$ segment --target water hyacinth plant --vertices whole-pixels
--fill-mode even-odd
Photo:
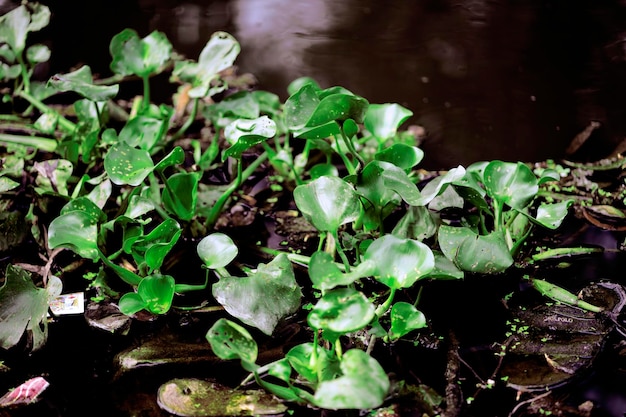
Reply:
[[[116,35],[110,42],[112,78],[105,85],[94,79],[89,66],[51,77],[43,95],[36,96],[30,77],[32,66],[46,58],[45,48],[25,45],[26,33],[43,28],[50,17],[44,5],[23,5],[1,18],[0,41],[3,80],[14,82],[10,100],[24,99],[33,106],[18,117],[20,124],[42,136],[0,134],[0,142],[6,144],[0,172],[1,199],[9,199],[17,190],[31,198],[28,202],[33,237],[49,252],[67,249],[89,264],[90,273],[102,277],[100,298],[112,297],[122,313],[133,316],[143,310],[153,315],[165,315],[176,305],[178,293],[205,290],[230,316],[216,320],[205,335],[217,357],[237,361],[261,387],[288,401],[330,409],[372,409],[384,404],[393,384],[375,354],[375,345],[410,340],[429,323],[419,304],[422,287],[434,280],[459,280],[467,274],[499,274],[519,263],[521,250],[537,227],[553,231],[561,225],[573,201],[544,202],[539,192],[543,184],[560,179],[557,173],[546,169],[539,177],[522,162],[491,161],[456,167],[428,179],[416,169],[425,156],[416,138],[401,128],[413,112],[395,103],[376,104],[340,86],[324,88],[308,77],[293,81],[284,104],[270,92],[232,89],[223,73],[234,64],[241,47],[231,35],[220,31],[212,36],[196,61],[178,56],[164,34],[156,31],[142,38],[129,28]],[[290,199],[291,208],[317,232],[309,237],[317,246],[299,253],[262,247],[254,250],[256,264],[241,260],[240,244],[219,221],[228,217],[236,202],[255,200],[249,179],[270,173],[269,183]],[[58,282],[48,270],[43,278],[45,289],[36,287],[25,272],[11,265],[0,291],[0,334],[3,348],[18,344],[11,332],[30,333],[34,350],[44,344],[47,329],[39,327],[49,294],[56,294]],[[259,364],[259,348],[249,327],[270,338],[285,321],[298,316],[310,331],[311,339],[293,346],[279,360]],[[172,83],[178,83],[182,109],[151,102],[151,76],[170,71]],[[195,262],[206,271],[204,276],[177,276],[168,265],[182,244],[195,245]],[[143,95],[125,110],[116,103],[120,83],[132,75],[142,79]],[[60,91],[78,94],[72,119],[44,101]],[[210,134],[204,136],[190,133],[199,121]],[[33,175],[33,183],[18,182],[23,168]],[[271,211],[274,196],[254,203]],[[538,281],[544,293],[562,294]],[[38,216],[50,220],[41,225]]]

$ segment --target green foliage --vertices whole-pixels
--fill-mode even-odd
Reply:
[[[481,162],[426,178],[416,168],[425,156],[416,139],[400,128],[414,113],[396,103],[374,104],[340,86],[324,88],[308,77],[293,81],[284,104],[273,92],[237,90],[222,77],[241,51],[239,43],[228,33],[215,32],[196,61],[180,59],[163,33],[154,32],[143,38],[128,28],[110,40],[111,68],[117,75],[103,83],[95,81],[88,65],[69,73],[54,75],[39,94],[29,80],[33,66],[48,59],[49,51],[39,44],[27,48],[26,35],[47,25],[50,13],[45,6],[24,4],[0,19],[0,77],[17,82],[9,98],[26,99],[38,117],[17,119],[46,137],[0,133],[0,140],[22,150],[1,159],[0,192],[33,191],[33,207],[47,213],[47,198],[61,206],[47,226],[47,249],[66,248],[93,262],[93,274],[117,276],[127,288],[118,302],[121,311],[130,316],[144,309],[153,314],[166,314],[176,303],[175,293],[207,289],[210,273],[218,277],[210,290],[215,299],[236,322],[219,318],[205,336],[221,359],[238,359],[259,385],[286,400],[331,409],[366,409],[380,406],[390,391],[389,377],[370,351],[353,348],[344,352],[347,341],[352,347],[356,337],[398,343],[429,324],[419,307],[420,291],[431,280],[457,280],[467,273],[496,274],[510,269],[534,227],[557,230],[573,201],[548,202],[540,199],[541,186],[560,177],[549,168],[536,175],[526,164],[499,161]],[[241,187],[267,160],[274,187],[293,200],[299,213],[319,232],[319,245],[310,255],[273,252],[270,260],[236,273],[239,247],[228,235],[215,231],[218,220],[234,198],[249,198],[240,194]],[[45,342],[44,308],[54,285],[45,290],[35,287],[26,273],[10,266],[0,293],[0,341],[5,348],[16,345],[25,331],[32,339],[34,349]],[[268,364],[257,364],[258,346],[244,324],[271,336],[280,323],[300,311],[304,296],[300,285],[313,287],[306,322],[313,332],[313,341],[293,346],[284,357]],[[197,262],[205,271],[204,284],[183,283],[168,270],[168,260],[182,242],[197,242]],[[149,77],[171,69],[171,81],[180,84],[179,95],[183,109],[151,103]],[[114,102],[121,81],[129,75],[143,79],[143,97],[128,114]],[[79,94],[71,121],[41,100],[67,90]],[[571,293],[536,279],[532,281],[539,291],[562,302],[574,303]],[[185,137],[187,130],[201,115],[212,137]],[[295,276],[292,260],[306,265],[310,282]],[[224,174],[230,184],[210,185],[208,171]],[[25,169],[35,175],[32,185],[19,182]],[[226,91],[225,98],[210,100],[217,93]],[[40,233],[32,213],[34,236]],[[119,124],[108,125],[115,116]]]

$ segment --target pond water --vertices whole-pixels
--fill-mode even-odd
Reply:
[[[608,155],[626,136],[626,3],[616,0],[573,2],[565,0],[528,0],[524,1],[460,0],[380,1],[368,0],[331,1],[249,0],[182,1],[166,0],[108,1],[46,0],[55,14],[50,31],[45,33],[54,50],[50,71],[63,71],[81,61],[106,74],[110,60],[107,44],[112,36],[126,27],[133,27],[143,36],[155,29],[165,32],[178,51],[195,59],[213,31],[226,30],[240,41],[243,50],[237,62],[241,72],[250,72],[258,78],[261,87],[286,97],[286,85],[298,76],[313,76],[324,87],[340,84],[374,103],[397,102],[414,111],[413,122],[424,126],[428,134],[423,147],[427,154],[422,166],[428,169],[445,169],[479,160],[494,159],[532,161],[563,157],[567,144],[593,120],[601,123],[577,158],[598,159]]]

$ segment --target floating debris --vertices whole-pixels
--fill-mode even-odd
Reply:
[[[0,399],[0,407],[8,407],[26,404],[30,404],[35,402],[38,400],[39,396],[50,384],[42,377],[36,377],[28,380],[16,388],[12,389]]]

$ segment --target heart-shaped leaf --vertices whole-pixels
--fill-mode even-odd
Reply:
[[[53,219],[48,228],[48,243],[51,249],[58,247],[65,247],[69,248],[79,255],[85,258],[94,260],[98,260],[97,231],[97,221],[90,212],[76,210],[61,215]]]
[[[375,154],[375,159],[391,163],[404,170],[409,170],[421,162],[424,156],[424,152],[420,149],[414,146],[410,146],[402,143],[396,143]]]
[[[397,128],[409,118],[413,115],[413,112],[397,104],[385,103],[387,104],[370,104],[365,117],[364,124],[366,129],[380,141],[389,139],[395,136],[397,132]]]
[[[127,122],[120,132],[119,137],[120,142],[124,142],[129,146],[134,148],[138,147],[149,152],[156,144],[160,143],[167,128],[167,124],[163,119],[146,116],[136,116]]]
[[[132,29],[125,29],[112,38],[109,49],[113,60],[111,64],[112,71],[121,75],[136,75],[140,77],[147,77],[158,72],[161,67],[169,60],[172,50],[172,46],[164,33],[155,31],[144,38],[140,39],[136,31]]]
[[[230,237],[222,233],[214,233],[205,237],[198,243],[197,252],[204,264],[206,268],[214,269],[224,267],[230,263],[238,254],[238,248]]]
[[[27,6],[23,4],[17,7],[0,17],[0,44],[5,43],[11,47],[16,55],[20,54],[24,51],[28,32],[37,31],[48,25],[51,13],[48,7],[39,3],[34,3]]]
[[[295,203],[305,218],[319,230],[324,231],[336,232],[342,224],[352,222],[358,218],[360,211],[360,203],[358,198],[352,187],[344,181],[336,177],[323,176],[307,184],[298,186],[293,192]]]
[[[423,313],[418,310],[411,304],[404,302],[398,302],[393,305],[390,313],[391,323],[391,328],[389,334],[391,340],[396,340],[410,332],[410,331],[426,327],[426,319]]]
[[[434,268],[434,255],[428,246],[416,240],[399,238],[393,235],[388,234],[374,241],[368,248],[364,255],[364,259],[373,262],[375,265],[374,277],[380,282],[391,288],[396,289],[411,287],[417,280],[426,275]]]
[[[148,151],[134,148],[122,142],[111,147],[104,158],[104,168],[112,182],[117,185],[127,185],[136,186],[142,183],[145,178],[152,172],[154,165],[152,160]]]
[[[537,178],[530,168],[521,162],[513,163],[498,161],[492,161],[485,167],[483,175],[483,181],[486,190],[489,195],[496,200],[516,209],[521,210],[529,204],[538,192],[538,182]]]
[[[361,329],[368,325],[375,316],[375,306],[366,298],[364,294],[351,288],[341,288],[329,291],[319,300],[308,315],[308,322],[310,326],[316,329],[320,329],[340,335],[356,331]]]

